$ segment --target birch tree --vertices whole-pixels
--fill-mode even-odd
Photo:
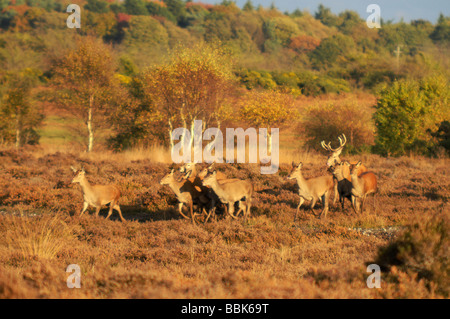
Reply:
[[[143,75],[144,89],[146,95],[150,96],[159,112],[167,119],[167,128],[172,149],[173,149],[173,142],[170,137],[172,132],[175,128],[182,127],[191,132],[190,146],[192,146],[194,135],[194,121],[203,120],[202,134],[211,123],[220,124],[220,108],[226,104],[234,83],[234,78],[230,56],[220,47],[201,43],[189,48],[182,46],[175,49],[167,63],[147,70]],[[184,135],[181,141],[183,145]]]
[[[79,42],[76,49],[70,51],[60,59],[54,62],[52,83],[57,102],[60,106],[65,108],[73,114],[83,120],[86,126],[87,138],[87,151],[92,152],[94,145],[95,136],[101,122],[108,116],[115,101],[115,97],[121,89],[118,81],[114,76],[117,67],[111,49],[100,41],[92,38],[87,38]]]
[[[7,83],[7,88],[0,102],[0,142],[13,142],[17,149],[26,144],[33,144],[38,143],[39,137],[35,129],[42,123],[43,115],[40,103],[34,101],[32,93],[33,79],[26,75],[27,70],[17,75],[11,76]]]

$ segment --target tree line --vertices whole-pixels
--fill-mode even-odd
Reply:
[[[436,24],[421,19],[410,23],[383,21],[382,29],[368,29],[363,19],[352,10],[336,15],[321,4],[314,14],[298,10],[282,13],[274,6],[269,8],[255,7],[249,0],[242,9],[230,0],[217,5],[171,0],[158,1],[128,0],[121,2],[90,0],[80,2],[83,8],[81,30],[69,30],[65,25],[64,1],[13,1],[1,0],[0,5],[0,65],[1,101],[0,142],[21,145],[38,143],[39,137],[36,129],[43,122],[43,107],[52,103],[65,109],[84,122],[87,151],[94,148],[97,131],[112,125],[114,133],[108,140],[109,147],[119,150],[156,141],[170,145],[168,132],[175,127],[192,128],[195,119],[201,119],[206,127],[242,123],[254,127],[282,127],[296,116],[295,100],[302,96],[319,96],[330,93],[369,92],[378,96],[372,119],[359,112],[356,105],[341,107],[331,106],[309,111],[304,118],[305,124],[315,136],[309,136],[310,141],[320,138],[320,130],[315,130],[314,118],[342,114],[357,117],[359,121],[331,121],[329,135],[335,130],[351,130],[353,136],[362,138],[359,145],[374,144],[370,150],[385,155],[402,155],[411,152],[436,155],[440,148],[448,150],[448,48],[450,36],[450,18],[441,15]],[[398,48],[402,49],[400,58],[393,53]]]

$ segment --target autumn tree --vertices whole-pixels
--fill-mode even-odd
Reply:
[[[40,108],[40,104],[33,100],[32,90],[33,86],[33,80],[28,71],[30,70],[25,70],[19,74],[13,75],[7,80],[7,88],[5,93],[2,98],[0,109],[0,139],[4,142],[13,141],[17,150],[22,146],[28,144],[34,144],[38,143],[39,137],[35,129],[42,123],[43,118],[43,114]]]
[[[294,37],[290,39],[290,42],[289,47],[299,53],[303,53],[312,51],[317,48],[320,44],[320,39],[315,38],[307,35],[299,35],[301,36]]]
[[[53,69],[52,87],[56,100],[60,106],[68,110],[73,114],[85,122],[87,133],[87,151],[92,152],[94,144],[94,137],[99,126],[108,116],[117,101],[117,98],[121,91],[121,88],[117,79],[114,75],[116,68],[116,61],[109,47],[100,41],[90,38],[86,38],[79,42],[76,49],[68,52],[61,58],[54,62]]]
[[[212,122],[220,127],[221,118],[219,110],[226,102],[233,87],[234,79],[230,55],[220,46],[200,43],[190,48],[181,46],[175,49],[167,63],[147,70],[142,76],[144,95],[154,103],[158,111],[166,120],[169,137],[174,128],[182,127],[193,132],[195,120],[202,120],[204,131]],[[191,134],[191,146],[193,141],[193,134]]]
[[[291,95],[272,90],[260,91],[253,90],[248,92],[241,101],[240,118],[254,128],[267,128],[268,148],[271,153],[272,145],[272,141],[271,128],[281,128],[286,124],[288,120],[294,118],[295,113],[293,109],[293,105],[294,101]]]

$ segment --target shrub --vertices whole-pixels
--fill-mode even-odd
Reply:
[[[437,292],[448,298],[450,290],[450,267],[448,249],[450,246],[449,238],[450,230],[450,220],[448,212],[443,210],[431,216],[422,216],[414,224],[407,226],[407,228],[399,238],[387,246],[380,249],[375,263],[387,270],[389,270],[394,266],[398,269],[413,275],[417,275],[417,280],[424,279],[430,289],[432,284],[436,285]]]
[[[449,92],[447,83],[444,78],[438,77],[424,79],[420,81],[403,80],[394,82],[391,86],[384,86],[380,91],[375,113],[374,117],[377,130],[377,135],[375,148],[376,152],[385,155],[401,156],[408,152],[413,152],[427,154],[431,141],[427,131],[437,128],[438,123],[448,118],[448,100]]]
[[[345,101],[341,102],[330,103],[326,105],[315,106],[309,109],[305,115],[303,122],[302,128],[305,132],[307,139],[307,144],[315,149],[320,149],[320,142],[324,140],[328,141],[333,140],[342,133],[346,135],[348,140],[346,148],[347,151],[356,152],[364,150],[366,146],[372,144],[374,138],[373,134],[374,130],[374,126],[371,117],[371,113],[370,109],[362,107],[355,101]]]

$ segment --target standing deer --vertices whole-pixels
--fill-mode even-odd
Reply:
[[[310,209],[315,213],[313,209],[318,199],[322,203],[323,209],[319,216],[321,218],[323,214],[326,217],[328,210],[328,205],[329,197],[334,186],[333,176],[331,175],[322,176],[306,180],[303,176],[301,169],[302,169],[303,164],[301,163],[297,166],[292,162],[293,169],[291,173],[288,177],[288,179],[296,179],[299,189],[300,202],[299,203],[294,220],[295,222],[298,216],[299,210],[305,200],[311,201]]]
[[[321,143],[322,148],[323,148],[329,152],[329,155],[327,161],[327,166],[330,171],[332,171],[334,166],[342,162],[339,157],[347,141],[345,134],[340,135],[342,136],[338,136],[340,146],[334,150],[331,146],[331,141],[327,145],[324,140]],[[351,182],[350,169],[348,166],[342,166],[342,174],[344,178]],[[333,205],[335,205],[339,193],[338,188],[338,183],[335,183]],[[368,170],[363,164],[359,169],[358,175]],[[356,164],[356,162],[351,162],[352,165]]]
[[[342,208],[342,210],[344,210],[345,202],[345,198],[347,198],[351,203],[352,199],[351,192],[353,187],[351,182],[348,179],[344,178],[343,171],[343,166],[348,164],[349,166],[348,162],[342,162],[340,163],[335,165],[331,170],[334,177],[337,183],[337,188],[339,196],[339,200],[341,204]]]
[[[253,194],[253,186],[251,182],[246,180],[223,180],[219,182],[217,179],[217,172],[214,171],[213,173],[206,177],[203,181],[203,185],[207,186],[212,188],[212,189],[219,199],[224,205],[228,205],[227,211],[235,220],[242,210],[244,214],[244,220],[245,222],[250,215],[251,203],[251,198]],[[239,202],[239,209],[236,215],[233,214],[234,210],[234,206],[235,202]]]
[[[321,146],[330,153],[327,160],[327,167],[330,168],[334,167],[334,165],[341,163],[340,155],[347,141],[345,134],[340,135],[342,136],[338,136],[340,146],[334,150],[331,146],[331,141],[327,144],[325,144],[325,140],[321,142]],[[344,165],[343,170],[343,176],[350,181],[351,181],[350,173],[350,169]],[[367,171],[367,168],[363,165],[361,165],[358,170],[358,174],[362,174],[362,173]],[[350,162],[351,166],[352,165],[356,164],[356,162]]]
[[[363,173],[359,175],[359,169],[361,165],[362,165],[360,160],[351,170],[352,184],[352,205],[356,214],[357,212],[356,206],[358,197],[360,200],[360,213],[363,214],[364,205],[366,198],[368,194],[374,193],[374,209],[375,207],[375,194],[377,191],[377,179],[374,173],[369,171]],[[346,165],[349,166],[348,161]]]
[[[120,207],[117,203],[120,196],[120,191],[117,186],[113,185],[91,185],[86,178],[84,168],[79,171],[72,167],[71,168],[74,172],[78,174],[73,178],[72,183],[79,183],[82,189],[83,194],[84,202],[83,208],[80,214],[80,216],[86,211],[89,205],[96,207],[96,216],[98,216],[100,210],[102,205],[110,204],[109,212],[106,218],[107,220],[111,215],[114,208],[118,213],[123,223],[125,220],[122,215]]]
[[[220,200],[210,187],[203,185],[203,181],[206,176],[214,171],[214,163],[207,167],[206,167],[200,172],[197,171],[197,163],[187,163],[180,167],[180,172],[184,173],[183,179],[188,179],[195,187],[199,191],[205,196],[209,199],[209,213],[208,213],[204,223],[206,223],[211,216],[211,214],[213,219],[216,219],[216,203],[220,203]],[[220,183],[225,183],[238,179],[227,179],[223,173],[217,172],[217,178]],[[225,215],[226,213],[226,205],[225,208]]]
[[[159,184],[164,185],[168,185],[175,194],[179,202],[178,209],[179,213],[186,219],[191,219],[193,224],[195,225],[195,217],[200,214],[194,213],[193,208],[194,202],[202,206],[207,202],[206,198],[202,195],[200,191],[187,179],[185,180],[177,181],[174,176],[174,169],[172,169],[170,173],[163,177]],[[185,204],[189,208],[190,217],[183,214],[182,209]]]

